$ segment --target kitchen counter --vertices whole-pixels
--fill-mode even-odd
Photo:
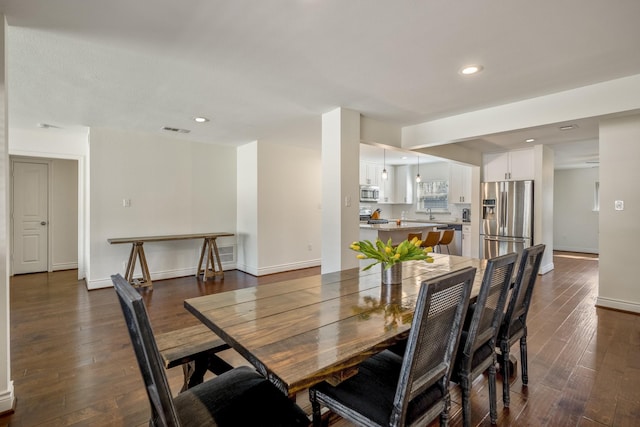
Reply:
[[[407,239],[409,233],[420,233],[423,240],[429,231],[435,231],[441,224],[430,222],[402,222],[400,226],[394,220],[386,224],[372,224],[360,223],[360,240],[368,240],[373,242],[378,238],[386,243],[390,238],[393,244],[398,244]]]
[[[373,224],[361,223],[360,226],[361,229],[369,229],[387,231],[392,231],[405,230],[409,232],[411,231],[425,229],[423,228],[436,227],[442,225],[442,223],[428,222],[410,222],[408,221],[400,223],[402,224],[398,226],[395,220],[390,220],[389,223],[383,224]]]

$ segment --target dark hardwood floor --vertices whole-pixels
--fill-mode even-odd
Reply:
[[[11,373],[17,398],[16,413],[0,417],[0,426],[144,426],[148,424],[149,406],[118,302],[113,289],[87,291],[83,281],[76,280],[77,271],[67,271],[16,276],[11,279],[10,297],[11,331]],[[529,315],[529,386],[524,388],[518,378],[512,386],[511,407],[506,411],[499,400],[499,425],[566,426],[638,426],[640,422],[640,316],[595,307],[598,282],[598,259],[586,254],[555,253],[555,270],[538,278]],[[180,327],[197,324],[197,320],[183,309],[182,301],[186,298],[319,273],[319,269],[315,268],[257,278],[237,271],[226,271],[224,280],[217,279],[206,282],[190,277],[154,282],[154,290],[143,293],[155,332],[160,333]],[[472,399],[472,425],[489,425],[486,377],[481,377],[474,381]],[[452,426],[462,425],[457,386],[452,386]],[[176,394],[181,385],[183,371],[178,367],[167,371],[171,386]],[[334,420],[336,426],[350,426],[343,420]],[[512,351],[519,361],[519,353],[515,345]],[[305,403],[305,396],[300,396],[299,402]]]

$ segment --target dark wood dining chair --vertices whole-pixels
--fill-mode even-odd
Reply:
[[[469,303],[469,297],[476,269],[469,267],[434,278],[421,284],[404,357],[386,349],[359,364],[357,374],[334,387],[324,382],[311,387],[309,394],[312,405],[314,426],[321,425],[321,405],[328,407],[331,411],[360,426],[424,426],[439,416],[441,425],[447,425],[450,407],[449,378],[460,336],[463,319]]]
[[[453,370],[451,380],[459,384],[462,392],[463,424],[467,427],[471,425],[471,415],[470,394],[473,380],[488,370],[489,379],[490,422],[494,425],[497,421],[496,370],[496,355],[495,348],[497,336],[504,314],[504,310],[513,275],[514,268],[517,258],[517,254],[511,253],[488,260],[479,292],[476,302],[471,305],[467,313]]]
[[[145,307],[140,294],[120,274],[111,276],[124,315],[134,351],[144,382],[151,408],[150,426],[292,426],[309,426],[309,420],[305,413],[283,393],[267,380],[251,368],[244,366],[232,369],[214,378],[186,390],[175,397],[172,396],[161,358],[159,354]]]
[[[503,402],[505,407],[509,407],[510,402],[509,389],[510,368],[509,363],[510,348],[516,341],[520,341],[522,384],[526,386],[528,382],[527,351],[527,331],[526,320],[533,290],[545,248],[545,244],[541,244],[527,248],[522,252],[515,282],[512,288],[508,306],[499,331],[496,345],[500,350],[499,362],[503,378]]]

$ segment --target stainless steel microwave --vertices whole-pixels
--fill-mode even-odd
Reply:
[[[360,202],[378,202],[379,198],[379,187],[370,185],[360,185]]]

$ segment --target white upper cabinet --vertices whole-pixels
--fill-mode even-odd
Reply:
[[[379,164],[372,163],[366,162],[360,162],[360,185],[369,185],[380,186],[382,181],[381,177],[383,166]]]
[[[471,203],[471,168],[467,166],[452,163],[450,166],[449,189],[449,203]]]
[[[524,149],[500,153],[488,153],[483,156],[483,181],[488,182],[494,181],[515,180],[530,180],[534,179],[534,154],[533,149]]]
[[[394,199],[397,204],[413,204],[413,196],[414,190],[413,188],[414,178],[411,173],[411,168],[407,165],[395,166],[395,192]]]

